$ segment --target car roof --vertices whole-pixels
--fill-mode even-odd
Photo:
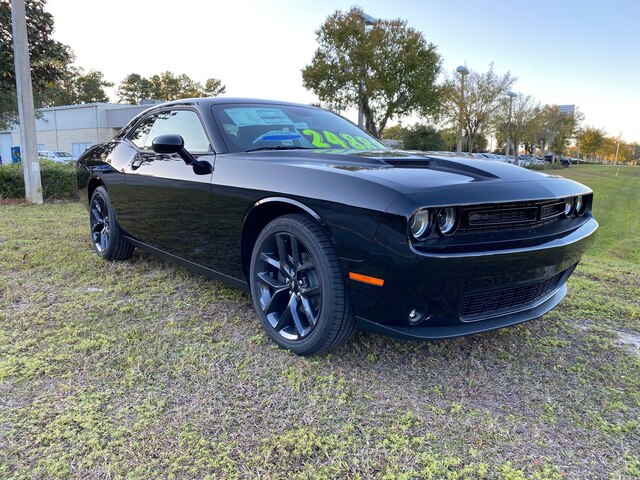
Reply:
[[[176,100],[171,101],[160,104],[153,105],[153,108],[164,106],[179,105],[193,105],[197,104],[205,107],[214,105],[237,104],[264,104],[296,106],[303,107],[316,108],[315,106],[304,104],[276,100],[236,97],[204,97],[200,98],[192,98]]]

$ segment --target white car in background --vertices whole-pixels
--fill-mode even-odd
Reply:
[[[67,152],[61,151],[50,151],[45,150],[41,151],[38,151],[38,158],[45,158],[52,161],[65,163],[67,162],[76,161],[78,157],[76,157],[71,154]]]

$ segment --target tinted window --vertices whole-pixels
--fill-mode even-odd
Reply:
[[[138,148],[143,149],[144,147],[147,136],[154,122],[158,115],[154,114],[145,119],[128,137]]]
[[[182,136],[184,140],[186,150],[190,152],[206,152],[211,150],[209,141],[198,115],[194,111],[180,110],[168,112],[163,112],[158,115],[149,132],[144,143],[144,149],[151,150],[153,140],[161,135],[170,134],[177,134]]]
[[[284,105],[247,104],[213,106],[213,113],[230,152],[249,151],[262,148],[294,147],[328,149],[343,149],[370,150],[387,149],[380,142],[341,117],[330,112],[316,108]]]
[[[177,134],[182,136],[184,140],[186,150],[190,152],[206,152],[211,151],[209,140],[198,116],[195,112],[186,110],[178,110],[151,114],[129,135],[129,139],[140,149],[151,150],[153,140],[161,135],[170,134]]]

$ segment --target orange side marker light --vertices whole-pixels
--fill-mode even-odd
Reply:
[[[379,278],[367,276],[352,272],[349,272],[349,278],[352,280],[380,287],[384,286],[384,280]]]

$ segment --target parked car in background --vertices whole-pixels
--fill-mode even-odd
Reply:
[[[567,293],[566,283],[588,246],[598,225],[591,213],[593,192],[586,186],[558,176],[545,175],[497,161],[475,159],[450,153],[432,154],[391,150],[337,114],[311,106],[252,99],[203,98],[180,100],[152,107],[132,120],[112,141],[87,149],[76,164],[81,199],[88,209],[88,231],[94,251],[105,260],[125,260],[139,248],[250,292],[257,316],[272,341],[300,355],[320,354],[346,342],[356,325],[367,330],[403,338],[438,339],[482,332],[538,318],[556,306]]]
[[[67,152],[61,151],[53,151],[43,150],[38,152],[38,157],[46,159],[57,162],[65,162],[63,163],[71,162],[75,162],[78,158]]]

